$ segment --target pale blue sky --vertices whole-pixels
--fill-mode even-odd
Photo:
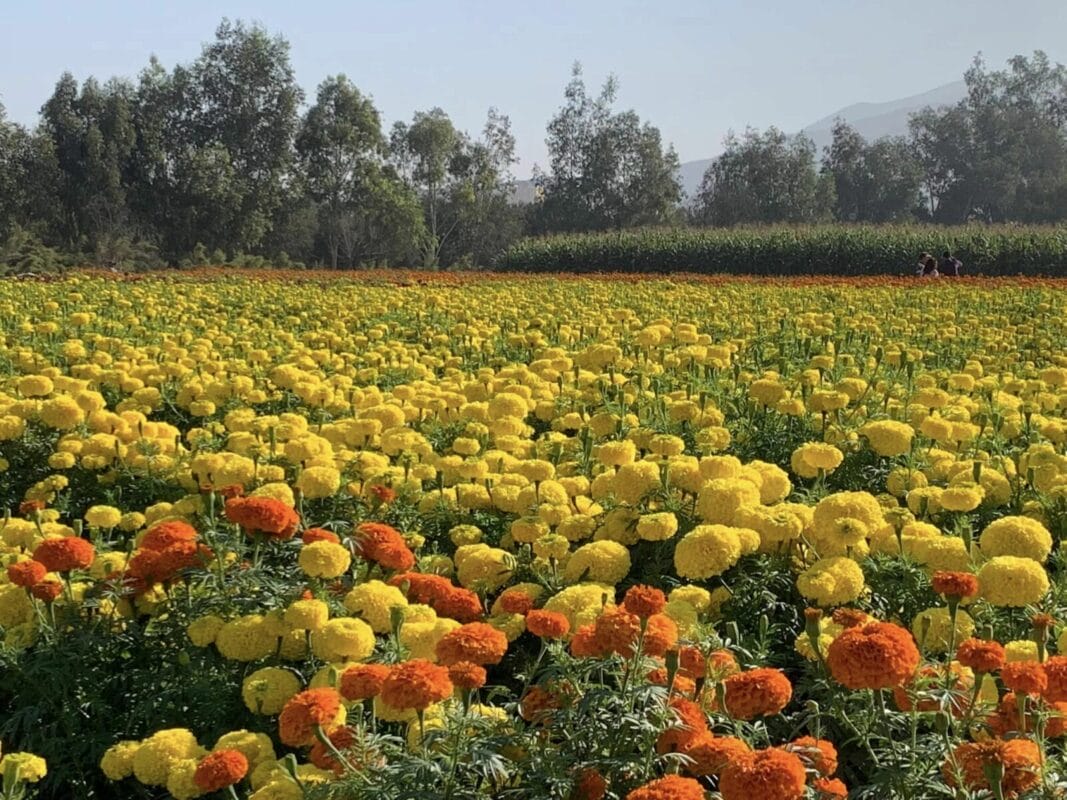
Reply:
[[[560,103],[572,61],[583,61],[588,82],[598,85],[610,71],[621,79],[620,108],[633,108],[660,128],[685,161],[715,154],[727,130],[774,124],[791,131],[853,102],[894,100],[959,79],[977,50],[998,67],[1012,54],[1044,49],[1055,60],[1067,60],[1067,0],[593,0],[306,0],[302,2],[267,0],[92,0],[0,0],[0,99],[13,120],[31,124],[63,69],[78,77],[135,76],[154,52],[167,67],[194,59],[223,16],[259,22],[290,40],[296,77],[311,97],[321,78],[342,71],[374,98],[387,123],[438,104],[462,127],[476,132],[491,104],[511,116],[522,161],[516,174],[527,176],[535,161],[545,163],[544,126]]]

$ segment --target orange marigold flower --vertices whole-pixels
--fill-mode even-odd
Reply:
[[[664,657],[666,652],[676,646],[678,638],[678,631],[676,623],[669,617],[664,614],[655,614],[648,618],[643,643],[643,652],[647,655],[658,657]]]
[[[960,643],[957,649],[957,659],[960,664],[971,669],[976,673],[989,673],[997,671],[1003,666],[1006,657],[1005,648],[998,642],[991,640],[982,640],[974,638],[969,638]]]
[[[382,664],[357,664],[346,669],[340,676],[339,689],[342,696],[349,701],[358,701],[375,697],[380,693],[384,682],[390,671],[389,666]]]
[[[947,785],[956,786],[957,766],[965,788],[972,791],[991,790],[987,768],[991,767],[1002,772],[1001,784],[1005,798],[1013,798],[1037,785],[1040,778],[1041,754],[1036,742],[1021,738],[1006,740],[1000,738],[981,742],[963,743],[955,748],[952,759],[947,760],[942,767],[942,775]]]
[[[55,579],[47,579],[33,585],[29,590],[33,597],[46,603],[50,603],[59,597],[63,592],[63,584],[59,581]]]
[[[380,484],[375,484],[368,488],[370,492],[381,504],[387,504],[396,499],[397,494],[395,490],[390,487]]]
[[[501,594],[499,598],[500,606],[503,611],[510,614],[518,614],[525,615],[533,609],[533,600],[527,593],[517,589],[508,589]]]
[[[449,665],[448,671],[451,681],[459,689],[470,691],[478,689],[485,685],[487,678],[487,674],[485,668],[477,664],[467,661],[462,661]]]
[[[33,559],[43,564],[49,571],[65,573],[78,569],[86,569],[92,564],[95,557],[95,547],[88,541],[75,536],[44,539],[34,550]]]
[[[677,672],[674,677],[674,681],[671,689],[673,693],[690,696],[694,694],[697,686],[693,680]],[[659,667],[649,672],[647,678],[650,684],[662,686],[667,686],[668,674],[666,667]]]
[[[1043,693],[1049,684],[1044,665],[1034,662],[1012,662],[1004,665],[1001,669],[1000,674],[1001,680],[1006,688],[1014,692],[1020,692],[1031,695],[1038,695]]]
[[[649,782],[633,790],[626,795],[626,800],[704,800],[705,794],[704,789],[696,780],[675,775],[669,775]]]
[[[1067,655],[1057,655],[1049,658],[1043,665],[1047,680],[1047,686],[1042,695],[1047,702],[1058,702],[1067,701]]]
[[[720,649],[710,653],[707,658],[707,676],[715,681],[719,681],[740,671],[740,667],[734,655],[728,650]]]
[[[193,776],[193,780],[197,787],[206,792],[215,792],[233,785],[241,781],[249,771],[249,763],[246,756],[240,751],[232,749],[223,749],[214,751],[201,759],[196,768]]]
[[[321,769],[331,771],[340,777],[344,772],[344,765],[334,756],[332,751],[320,740],[316,738],[309,751],[308,756],[310,762]],[[335,750],[343,752],[352,748],[357,742],[356,736],[352,729],[346,726],[341,726],[330,732],[326,735]]]
[[[228,520],[237,524],[249,534],[261,533],[275,539],[284,540],[294,536],[300,521],[298,513],[282,501],[269,497],[236,497],[227,500],[225,504],[225,515]]]
[[[838,754],[835,747],[831,742],[809,736],[805,736],[796,739],[781,748],[797,755],[806,764],[823,776],[827,777],[831,776],[836,772],[838,764]]]
[[[942,665],[936,666],[929,665],[921,668],[911,681],[892,688],[894,702],[900,711],[936,712],[941,709],[946,698],[946,667]],[[971,676],[963,674],[952,668],[951,691],[947,698],[950,709],[954,715],[959,716],[965,711],[970,700],[967,694],[974,684]]]
[[[646,619],[663,611],[666,606],[666,597],[661,590],[647,585],[636,585],[628,589],[624,597],[623,605],[629,612]]]
[[[414,564],[415,559],[399,531],[385,523],[365,522],[355,528],[355,537],[358,555],[368,561],[373,561],[390,570],[401,571],[410,569]]]
[[[481,665],[499,664],[506,652],[508,645],[507,635],[487,623],[473,622],[462,625],[443,636],[436,646],[435,653],[440,664],[449,665],[465,661]]]
[[[850,689],[882,689],[900,685],[914,674],[920,661],[920,655],[910,633],[899,626],[889,623],[880,622],[858,627],[851,627],[842,632],[828,647],[827,660],[833,679]]]
[[[528,631],[539,638],[546,639],[561,639],[569,632],[570,626],[568,618],[562,613],[543,610],[532,610],[527,614],[525,624]]]
[[[383,683],[381,691],[382,701],[396,709],[424,710],[430,706],[447,698],[452,694],[454,688],[447,667],[437,665],[422,659],[413,659],[393,666]]]
[[[35,512],[42,510],[46,507],[45,502],[40,500],[25,500],[20,503],[18,508],[19,514],[27,518],[32,517]]]
[[[572,656],[580,658],[592,657],[596,658],[605,655],[597,639],[595,625],[591,623],[579,628],[571,638],[569,645]]]
[[[575,695],[574,687],[566,682],[543,685],[535,685],[530,687],[521,699],[519,708],[520,714],[525,721],[535,724],[547,724],[551,719],[553,711],[560,709],[570,704]]]
[[[684,752],[694,762],[685,769],[692,774],[698,776],[718,776],[731,764],[750,753],[751,749],[747,743],[738,738],[730,736],[717,736],[707,733],[697,737]]]
[[[9,565],[7,569],[7,575],[10,582],[15,585],[25,588],[29,588],[43,580],[48,571],[45,565],[35,560],[30,559]]]
[[[932,585],[934,592],[945,596],[960,599],[972,597],[978,593],[979,586],[977,577],[971,573],[952,571],[936,571],[932,577]]]
[[[813,782],[812,787],[816,793],[817,800],[847,800],[848,792],[847,786],[840,779],[820,778]]]
[[[194,527],[183,521],[175,520],[155,524],[147,530],[139,545],[141,550],[161,551],[175,544],[196,542],[198,534]]]
[[[674,752],[685,752],[698,735],[709,733],[709,729],[703,709],[696,702],[680,697],[671,697],[669,705],[676,718],[675,724],[663,731],[657,739],[656,750],[661,755]]]
[[[833,610],[831,617],[833,623],[846,629],[867,624],[869,617],[865,612],[857,609],[844,607]]]
[[[703,652],[699,648],[689,645],[678,648],[678,670],[679,674],[693,680],[703,679],[706,675],[708,663]]]
[[[389,583],[402,589],[409,600],[413,602],[429,605],[441,616],[446,616],[461,622],[470,622],[482,617],[482,604],[477,594],[469,590],[453,586],[448,579],[438,575],[405,572],[390,578]]]
[[[315,729],[319,726],[326,728],[337,718],[342,698],[334,688],[316,688],[303,691],[294,696],[285,704],[279,717],[279,737],[283,744],[293,747],[309,745],[315,740]]]
[[[323,528],[317,527],[313,527],[305,530],[301,535],[301,539],[304,544],[310,544],[317,541],[328,541],[334,543],[340,543],[340,539],[337,534]]]
[[[602,653],[615,653],[627,658],[632,656],[634,648],[640,634],[640,618],[620,606],[606,608],[596,619],[594,625],[597,646]]]
[[[796,754],[773,748],[750,753],[737,758],[723,771],[719,786],[719,790],[724,800],[801,800],[805,794],[806,776],[804,765]]]
[[[575,787],[572,800],[603,800],[607,791],[607,782],[598,770],[594,768],[586,768],[580,772],[575,783]]]
[[[772,668],[758,668],[729,676],[723,681],[725,706],[726,712],[736,719],[751,720],[761,716],[772,716],[782,711],[792,698],[792,684],[782,671]]]

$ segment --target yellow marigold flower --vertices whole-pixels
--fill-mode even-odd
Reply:
[[[292,602],[284,611],[284,620],[291,628],[308,631],[317,630],[327,623],[329,616],[329,607],[324,601],[313,599],[303,599]]]
[[[615,591],[613,586],[601,583],[581,583],[565,588],[547,600],[543,606],[545,610],[564,614],[569,620],[572,632],[595,621],[606,605],[613,602]]]
[[[223,658],[240,661],[255,661],[268,655],[275,650],[278,638],[263,616],[257,615],[247,615],[225,623],[217,630],[215,644]]]
[[[997,606],[1022,607],[1038,602],[1047,592],[1049,588],[1048,577],[1042,565],[1033,559],[1004,555],[994,557],[980,568],[978,574],[981,595],[987,602]]]
[[[249,763],[250,769],[254,769],[261,764],[274,761],[276,757],[273,743],[270,737],[263,733],[257,733],[242,729],[221,735],[212,749],[216,752],[222,750],[237,750],[245,756]]]
[[[85,513],[84,518],[90,527],[105,529],[109,530],[118,526],[122,518],[122,512],[118,509],[111,506],[97,505],[89,508]]]
[[[569,559],[564,570],[564,580],[568,583],[591,582],[613,585],[621,581],[630,572],[631,560],[629,551],[625,546],[610,540],[602,540],[583,545],[574,552]]]
[[[740,529],[718,524],[697,526],[680,540],[676,546],[674,554],[675,569],[679,577],[697,580],[703,580],[721,574],[737,563],[743,553],[743,546],[739,533]]]
[[[842,462],[844,457],[841,451],[833,445],[821,443],[807,443],[794,450],[789,463],[794,473],[803,478],[816,478],[821,470],[825,475],[833,472]]]
[[[376,643],[373,629],[361,619],[341,617],[329,620],[320,629],[311,632],[311,649],[321,659],[332,662],[349,660],[360,661],[367,659],[373,652]]]
[[[713,479],[702,487],[698,495],[696,509],[699,516],[703,521],[711,524],[728,525],[734,524],[736,511],[744,506],[760,506],[760,489],[750,481],[739,478]]]
[[[143,741],[133,756],[133,772],[138,781],[148,786],[165,786],[171,770],[181,761],[192,758],[198,758],[204,751],[197,742],[194,734],[186,729],[178,728],[158,731]]]
[[[225,623],[221,617],[211,614],[199,618],[191,622],[187,627],[187,633],[193,645],[199,647],[207,647],[214,643],[219,632]]]
[[[859,433],[867,439],[872,450],[878,455],[884,457],[893,457],[905,454],[910,451],[915,431],[911,426],[906,423],[892,420],[881,420],[867,423],[860,428]]]
[[[984,491],[980,485],[966,484],[953,485],[946,488],[941,492],[938,498],[939,505],[945,510],[955,512],[967,512],[972,511],[980,505],[984,496]]]
[[[141,745],[141,741],[133,740],[123,740],[113,745],[106,750],[100,762],[100,768],[108,779],[112,781],[119,781],[131,776],[133,772],[133,763],[135,754]]]
[[[951,633],[952,628],[950,611],[943,606],[924,610],[914,617],[911,629],[921,649],[927,653],[938,654],[949,652],[950,641],[957,645],[974,634],[975,623],[968,613],[962,609],[957,610],[954,637]]]
[[[328,541],[315,541],[302,547],[298,559],[299,566],[306,574],[314,578],[333,579],[345,573],[351,564],[351,554],[347,548],[340,544]]]
[[[252,713],[270,716],[278,714],[289,699],[301,691],[302,685],[299,677],[290,670],[277,667],[266,667],[255,671],[247,676],[242,683],[242,699]]]
[[[19,394],[24,397],[43,397],[51,394],[54,389],[54,385],[52,380],[42,375],[27,375],[18,379],[16,383],[16,388]]]
[[[324,466],[310,466],[302,470],[296,482],[296,486],[306,498],[314,500],[333,496],[340,490],[341,477],[339,472],[332,467]]]
[[[360,582],[344,597],[344,606],[353,615],[366,621],[376,633],[387,633],[392,630],[394,609],[401,610],[406,609],[409,603],[400,589],[378,580]]]
[[[801,594],[818,605],[826,607],[842,605],[855,601],[862,593],[865,587],[865,582],[862,570],[856,562],[849,558],[839,556],[821,559],[799,575],[797,579],[797,587]]]
[[[1004,556],[1017,556],[1044,563],[1051,552],[1053,542],[1051,534],[1041,522],[1024,516],[1006,516],[992,522],[983,530],[979,540],[982,553],[987,557]]]
[[[1032,640],[1014,640],[1005,643],[1005,659],[1007,663],[1028,662],[1039,662],[1039,655],[1037,643]]]
[[[13,775],[16,782],[21,781],[27,783],[37,783],[47,775],[47,765],[44,758],[28,752],[14,752],[3,755],[0,759],[0,775]]]
[[[651,514],[642,515],[637,521],[636,532],[638,538],[647,541],[663,541],[673,537],[678,531],[678,520],[672,512],[660,512]]]

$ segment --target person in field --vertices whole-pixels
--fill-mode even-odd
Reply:
[[[922,277],[937,277],[939,274],[937,261],[930,253],[922,252],[919,258],[916,273]]]
[[[961,273],[960,271],[963,265],[961,261],[953,256],[949,251],[945,250],[942,256],[939,267],[940,274],[951,277],[960,277]]]

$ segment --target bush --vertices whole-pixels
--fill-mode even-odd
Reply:
[[[1067,227],[972,226],[960,227],[904,226],[837,226],[706,229],[652,229],[526,238],[509,247],[500,257],[496,268],[509,271],[574,272],[682,272],[769,275],[911,275],[922,251],[939,254],[947,249],[964,262],[964,275],[1067,275]]]

